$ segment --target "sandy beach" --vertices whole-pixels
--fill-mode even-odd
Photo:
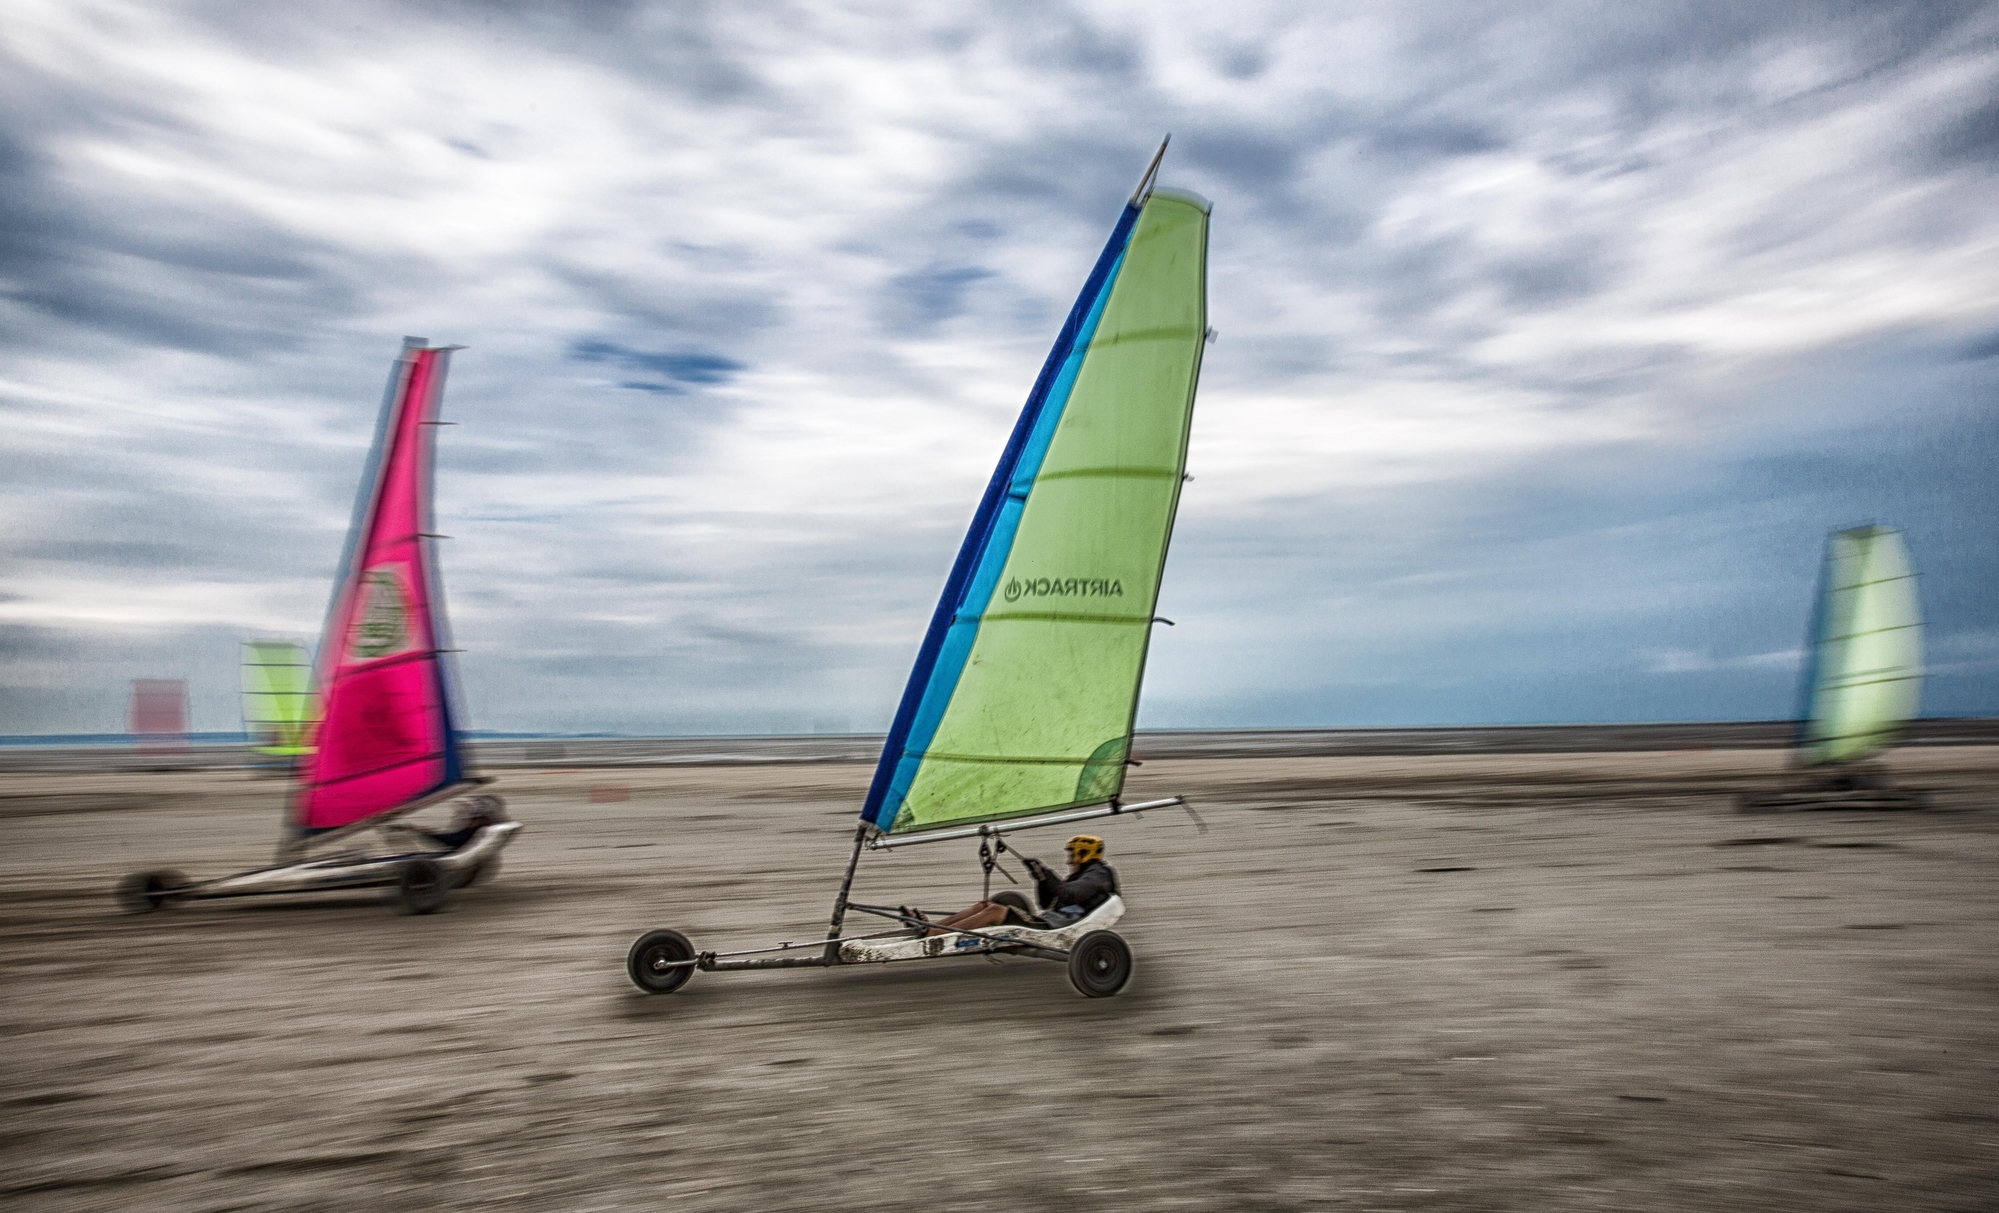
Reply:
[[[1893,755],[1902,782],[1934,791],[1933,810],[1739,816],[1731,796],[1771,782],[1778,751],[1152,761],[1133,775],[1128,798],[1186,793],[1209,829],[1174,811],[1101,826],[1127,892],[1136,977],[1117,999],[1078,998],[1059,965],[1024,958],[766,974],[701,974],[674,996],[641,997],[623,976],[624,949],[642,929],[673,925],[707,948],[747,947],[822,934],[870,767],[857,763],[505,772],[499,788],[526,827],[496,884],[463,891],[434,917],[398,917],[378,894],[198,904],[138,918],[117,912],[110,891],[127,870],[168,866],[202,877],[269,861],[283,785],[240,773],[0,775],[6,1064],[0,1192],[16,1210],[611,1209],[1464,1209],[1982,1209],[1999,1193],[1999,803],[1999,748],[1957,745]],[[949,910],[980,893],[974,844],[950,843],[863,858],[856,897]],[[1065,830],[1018,835],[1019,849],[1053,860]]]

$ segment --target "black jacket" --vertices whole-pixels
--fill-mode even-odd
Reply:
[[[478,832],[481,827],[477,825],[451,830],[434,830],[418,828],[419,832],[449,852],[457,851],[467,845]]]
[[[1114,868],[1099,859],[1093,859],[1084,864],[1072,878],[1063,880],[1045,866],[1037,878],[1037,900],[1041,909],[1050,910],[1071,906],[1080,907],[1085,913],[1095,910],[1119,890]]]

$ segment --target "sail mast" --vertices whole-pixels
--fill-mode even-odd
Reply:
[[[1128,209],[1135,210],[1141,208],[1150,196],[1157,174],[1167,150],[1171,137],[1169,132],[1163,139],[1127,203]]]

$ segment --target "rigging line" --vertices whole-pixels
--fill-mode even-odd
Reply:
[[[984,889],[982,900],[990,901],[990,879],[992,871],[996,868],[1013,884],[1018,885],[1019,881],[999,862],[998,855],[1005,853],[1007,849],[1002,836],[997,831],[989,835],[981,835],[979,855],[984,875]]]

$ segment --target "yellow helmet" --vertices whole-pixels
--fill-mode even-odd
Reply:
[[[1078,835],[1071,838],[1066,845],[1070,860],[1074,864],[1081,864],[1101,858],[1104,852],[1104,844],[1102,839],[1092,835]]]

